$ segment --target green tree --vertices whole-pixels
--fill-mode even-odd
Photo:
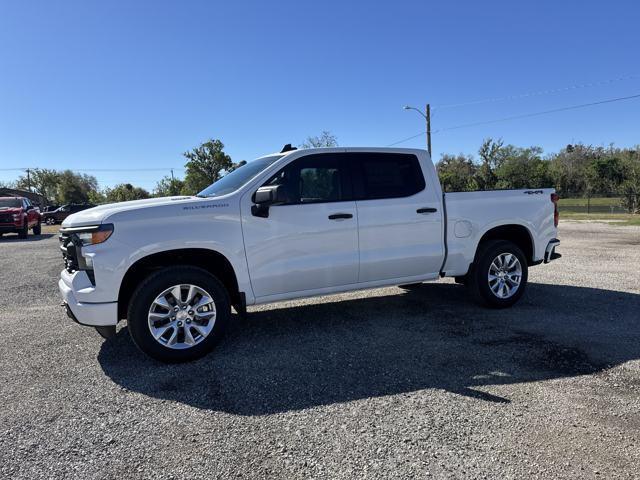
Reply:
[[[471,156],[461,154],[457,155],[444,154],[436,165],[437,172],[444,192],[466,191],[477,190],[476,178],[478,167],[473,161]]]
[[[96,205],[106,203],[106,197],[104,193],[99,190],[93,190],[89,192],[88,199],[89,203]]]
[[[123,184],[119,184],[112,188],[105,190],[105,197],[107,202],[111,203],[135,200],[141,199],[145,199],[150,197],[149,193],[144,189],[140,187],[136,187],[128,183]]]
[[[16,182],[16,188],[26,190],[31,186],[31,190],[46,198],[50,202],[55,202],[60,182],[60,174],[58,171],[50,169],[41,169],[37,168],[30,170],[28,178],[26,174],[20,176]]]
[[[622,152],[622,162],[624,173],[624,179],[619,186],[619,190],[623,197],[621,202],[623,207],[630,213],[640,213],[640,146]]]
[[[481,160],[481,164],[478,169],[476,177],[476,182],[479,190],[490,190],[495,188],[496,182],[495,169],[499,166],[502,151],[503,143],[502,139],[494,140],[491,138],[487,138],[483,142],[478,152]]]
[[[502,147],[498,156],[498,163],[494,170],[495,180],[495,188],[502,189],[547,188],[553,186],[553,180],[549,172],[549,163],[542,159],[542,148],[537,146],[526,148],[522,148],[511,145],[507,145]]]
[[[186,171],[182,193],[188,195],[193,195],[199,192],[220,178],[225,173],[231,171],[234,167],[231,157],[224,152],[224,145],[220,140],[212,139],[189,151],[183,154],[187,160],[185,165]]]
[[[184,181],[170,176],[165,176],[158,182],[154,190],[154,195],[158,197],[176,196],[181,195],[181,193],[184,188]]]
[[[589,165],[595,160],[603,156],[604,152],[602,148],[588,145],[579,144],[569,145],[557,153],[548,157],[549,165],[549,171],[555,187],[561,196],[573,196],[587,194],[595,188],[591,183],[588,173]]]
[[[59,181],[56,195],[56,199],[59,204],[74,203],[85,203],[90,201],[91,194],[98,191],[98,184],[97,180],[94,176],[83,174],[79,174],[75,173],[70,170],[66,170],[59,173]]]
[[[625,179],[625,171],[621,160],[615,156],[605,156],[592,159],[586,169],[586,176],[590,191],[605,194],[618,190],[620,186]],[[610,152],[615,155],[616,152]]]
[[[322,131],[319,136],[310,136],[299,146],[302,148],[310,148],[333,147],[337,147],[338,145],[337,137],[329,131]]]

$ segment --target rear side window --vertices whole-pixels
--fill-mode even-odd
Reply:
[[[352,157],[354,169],[354,180],[357,199],[377,199],[407,197],[422,191],[426,186],[423,174],[416,156],[409,154],[362,153],[354,153]]]

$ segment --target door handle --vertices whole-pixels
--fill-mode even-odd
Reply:
[[[353,218],[353,215],[348,213],[335,213],[337,214],[332,214],[328,216],[328,219],[332,220],[347,219]]]
[[[415,211],[420,214],[427,213],[433,213],[437,212],[437,208],[430,207],[426,208],[420,208]]]

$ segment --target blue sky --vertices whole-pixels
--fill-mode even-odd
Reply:
[[[6,1],[0,5],[0,181],[14,179],[20,172],[1,169],[32,167],[84,169],[182,168],[184,162],[181,153],[209,137],[221,138],[233,160],[250,159],[279,149],[285,143],[299,144],[308,136],[330,129],[342,145],[384,146],[423,131],[423,121],[416,112],[402,111],[403,104],[433,104],[433,130],[640,93],[639,37],[640,4],[633,1],[474,1],[340,2],[86,1]],[[483,138],[492,136],[520,146],[540,145],[549,153],[571,142],[628,146],[640,143],[640,99],[525,119],[434,133],[433,148],[436,161],[442,153],[475,153]],[[151,189],[164,172],[93,172],[104,187],[124,180]],[[595,85],[504,101],[495,101],[453,108],[437,106],[594,83]],[[425,141],[423,135],[400,145],[421,148]]]

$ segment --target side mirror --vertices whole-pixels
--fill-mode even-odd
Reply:
[[[287,197],[283,185],[272,185],[270,186],[264,186],[259,188],[252,196],[252,200],[255,205],[252,206],[252,215],[267,218],[268,216],[270,206],[275,205],[282,204],[287,202]]]
[[[286,202],[286,197],[283,185],[272,185],[270,186],[264,186],[259,188],[253,195],[252,200],[255,204],[262,205],[273,205]]]

